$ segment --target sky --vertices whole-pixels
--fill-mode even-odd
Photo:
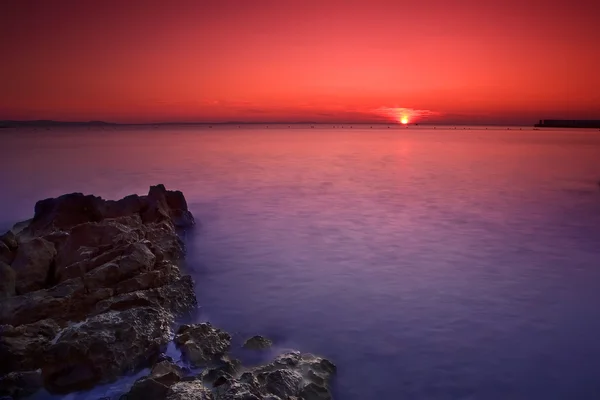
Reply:
[[[403,118],[414,122],[481,123],[533,123],[542,118],[600,118],[600,0],[509,0],[497,1],[465,0],[360,1],[352,0],[273,0],[117,1],[0,1],[0,119],[100,120],[118,122],[238,122],[400,122]]]

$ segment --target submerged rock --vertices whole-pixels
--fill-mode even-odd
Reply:
[[[259,335],[256,335],[252,337],[248,339],[247,339],[243,345],[244,348],[249,349],[258,350],[262,349],[266,349],[272,346],[272,341],[269,339]]]

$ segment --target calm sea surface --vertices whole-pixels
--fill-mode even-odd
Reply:
[[[155,127],[0,130],[0,229],[32,216],[36,200],[76,191],[117,199],[131,193],[145,194],[149,186],[158,183],[183,191],[200,226],[188,236],[188,270],[196,281],[201,318],[242,337],[260,333],[275,339],[275,352],[293,348],[326,356],[339,366],[333,389],[336,400],[391,399],[600,399],[600,186],[600,132],[493,128],[449,129],[358,127],[340,129],[328,127],[221,126],[217,127]],[[125,381],[70,398],[93,399],[127,389]]]

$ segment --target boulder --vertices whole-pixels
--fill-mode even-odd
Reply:
[[[129,195],[122,199],[115,201],[105,201],[103,205],[103,216],[106,218],[116,218],[125,216],[138,215],[142,209],[144,203],[143,199],[139,196],[134,194],[135,195]]]
[[[6,325],[0,326],[0,363],[0,374],[13,371],[32,370],[42,367],[44,354],[59,331],[60,327],[57,323],[51,320],[43,320],[32,324],[18,326]]]
[[[4,242],[0,241],[0,262],[3,262],[7,264],[11,264],[13,261],[15,257],[16,253],[11,250]]]
[[[247,349],[258,350],[270,348],[272,345],[272,341],[269,339],[259,335],[256,335],[252,337],[248,339],[247,339],[243,345],[243,347]]]
[[[0,302],[5,298],[10,297],[15,295],[16,274],[12,268],[7,264],[1,261],[0,262]]]
[[[0,396],[8,396],[14,399],[18,399],[27,397],[33,394],[42,388],[41,370],[34,370],[32,371],[26,371],[12,372],[4,376],[0,377]]]
[[[175,337],[174,342],[181,351],[184,358],[194,366],[198,367],[210,365],[222,361],[225,354],[230,348],[231,342],[231,336],[226,332],[213,327],[210,323],[202,323],[191,325],[183,325],[179,328]]]
[[[48,390],[55,393],[62,393],[89,388],[98,383],[109,382],[125,373],[134,371],[157,357],[171,337],[171,325],[173,320],[170,314],[158,309],[147,307],[138,307],[123,311],[110,311],[93,317],[79,324],[64,329],[47,351],[47,359],[42,369],[45,385]]]
[[[151,378],[142,378],[135,382],[129,392],[124,395],[123,398],[129,400],[164,400],[169,392],[169,386],[166,385]]]
[[[9,231],[4,234],[0,236],[0,242],[2,242],[5,246],[11,250],[17,250],[18,246],[18,241],[16,236],[14,232],[13,231]]]
[[[167,393],[166,400],[214,400],[211,391],[203,385],[201,381],[195,380],[193,381],[179,382],[170,387]]]
[[[237,375],[241,370],[241,362],[236,359],[230,360],[225,358],[220,364],[215,367],[206,369],[202,372],[201,377],[202,381],[206,384],[213,385],[214,387],[216,380],[222,377],[231,378]]]
[[[11,265],[16,273],[16,291],[20,294],[26,293],[46,287],[54,283],[54,259],[56,255],[56,251],[52,243],[41,238],[34,238],[20,242],[15,258]]]

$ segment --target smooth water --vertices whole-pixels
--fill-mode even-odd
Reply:
[[[0,228],[32,216],[35,200],[75,191],[116,198],[132,193],[145,194],[150,185],[159,183],[183,191],[200,226],[188,237],[188,270],[195,277],[202,318],[241,337],[259,333],[274,338],[277,349],[293,348],[330,357],[339,367],[333,389],[336,400],[391,399],[600,399],[600,162],[600,132],[584,130],[474,129],[413,129],[305,127],[205,127],[20,130],[0,130]]]

